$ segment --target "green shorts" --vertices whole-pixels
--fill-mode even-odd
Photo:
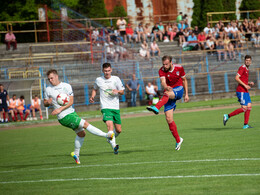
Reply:
[[[67,115],[63,118],[59,120],[59,123],[64,126],[72,129],[75,130],[78,128],[82,119],[78,116],[76,112],[74,112],[72,113]]]
[[[103,120],[104,122],[109,121],[113,121],[113,123],[117,124],[121,124],[120,110],[112,109],[102,109],[101,111],[103,115]]]

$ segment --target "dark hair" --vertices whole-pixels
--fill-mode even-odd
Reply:
[[[246,55],[245,57],[245,61],[247,59],[251,59],[253,58],[249,55]]]
[[[109,63],[104,63],[102,67],[104,69],[112,66],[111,65],[110,63]]]
[[[20,99],[24,99],[24,96],[22,95],[21,94]]]
[[[46,75],[48,76],[52,73],[58,75],[58,73],[56,69],[51,69],[47,71]]]
[[[172,58],[173,57],[169,56],[166,55],[162,57],[162,61],[164,61],[168,59],[171,63],[172,59]]]
[[[16,96],[16,93],[15,95],[14,93],[12,97]]]
[[[3,84],[0,84],[0,86],[3,86]]]

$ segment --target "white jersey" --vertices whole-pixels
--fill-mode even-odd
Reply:
[[[149,93],[153,95],[156,95],[156,93],[154,89],[154,86],[152,85],[149,87],[147,84],[146,88]]]
[[[73,93],[72,88],[70,84],[61,82],[59,85],[55,86],[49,86],[47,87],[44,95],[44,99],[49,100],[47,99],[52,98],[52,105],[54,106],[54,110],[55,109],[62,107],[57,103],[56,98],[59,94],[64,93],[70,95],[68,96],[73,96]],[[67,115],[74,112],[75,111],[73,107],[71,105],[70,107],[64,110],[57,115],[58,119],[59,120],[63,118]]]
[[[112,95],[111,93],[113,89],[119,90],[123,90],[125,89],[119,77],[115,76],[112,76],[108,79],[107,79],[103,76],[97,78],[94,85],[94,89],[96,90],[99,88],[100,93],[100,97],[101,109],[115,109],[119,110],[119,95]]]

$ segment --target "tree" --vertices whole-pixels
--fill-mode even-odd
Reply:
[[[203,10],[202,15],[202,25],[205,27],[206,26],[208,21],[207,20],[207,13],[210,12],[221,12],[223,11],[223,7],[222,0],[203,0],[202,9]],[[212,20],[215,21],[221,20],[223,17],[222,13],[217,15],[212,15]]]
[[[240,11],[253,10],[259,10],[260,8],[260,1],[258,0],[243,0],[241,3],[240,7]],[[251,12],[253,13],[249,13],[249,18],[254,19],[258,18],[259,16],[260,18],[260,13],[258,12],[253,12],[255,13]],[[241,18],[247,18],[247,13],[241,13]]]
[[[193,0],[194,3],[193,12],[191,25],[192,27],[197,26],[201,29],[204,28],[201,25],[201,17],[202,13],[200,12],[202,12],[201,5],[201,0]]]
[[[229,12],[230,11],[236,11],[236,0],[222,0],[223,6],[223,11]],[[224,19],[232,20],[236,20],[236,15],[235,13],[233,14],[224,14]]]

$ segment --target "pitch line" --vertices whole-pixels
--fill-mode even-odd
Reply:
[[[213,162],[232,161],[259,161],[260,159],[260,158],[239,158],[237,159],[211,159],[193,160],[189,160],[171,161],[160,161],[142,162],[123,163],[107,164],[103,164],[85,165],[78,165],[66,167],[56,167],[50,168],[32,169],[13,170],[5,171],[0,171],[0,175],[2,173],[6,174],[7,173],[12,173],[26,171],[26,172],[33,171],[47,171],[52,170],[71,169],[79,168],[96,167],[101,167],[120,166],[136,165],[149,164],[157,164],[176,163],[187,163],[206,162]]]
[[[170,179],[193,178],[205,178],[224,177],[243,177],[260,176],[260,173],[255,173],[251,174],[231,174],[213,175],[191,175],[167,176],[160,176],[142,177],[128,177],[102,178],[78,178],[62,179],[58,179],[34,180],[20,181],[16,181],[0,182],[0,184],[12,184],[31,183],[35,183],[54,182],[60,182],[75,181],[79,181],[98,180],[142,180],[161,179]]]

